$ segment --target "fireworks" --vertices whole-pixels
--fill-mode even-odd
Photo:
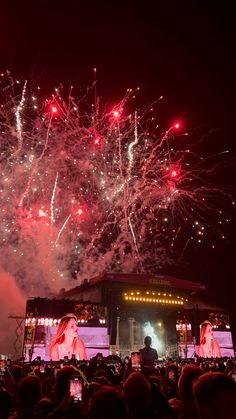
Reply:
[[[93,276],[103,271],[144,272],[158,272],[160,268],[173,262],[176,254],[183,254],[192,241],[201,243],[206,236],[209,216],[217,222],[227,222],[217,208],[219,200],[229,201],[230,197],[209,184],[209,177],[214,168],[187,145],[190,137],[182,132],[181,124],[176,122],[164,132],[160,132],[156,119],[159,100],[153,107],[140,111],[128,112],[136,92],[128,90],[123,100],[112,109],[102,111],[95,91],[95,103],[90,104],[90,93],[77,100],[72,95],[72,88],[68,100],[64,101],[61,87],[56,89],[50,100],[44,100],[39,89],[32,93],[26,82],[18,83],[2,75],[2,96],[0,112],[1,133],[0,164],[1,175],[0,188],[1,203],[0,218],[0,242],[1,252],[0,265],[14,276],[19,286],[28,295],[48,294],[73,285],[72,277],[83,278]],[[216,245],[208,241],[208,247]]]

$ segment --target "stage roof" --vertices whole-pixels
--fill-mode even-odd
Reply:
[[[103,273],[99,275],[90,279],[91,280],[86,279],[81,285],[74,288],[64,293],[63,296],[68,297],[72,296],[83,289],[90,289],[103,283],[111,284],[114,283],[126,284],[141,286],[156,286],[167,289],[180,289],[188,291],[191,293],[195,292],[206,291],[206,288],[204,284],[194,282],[165,275],[142,274],[130,273]]]

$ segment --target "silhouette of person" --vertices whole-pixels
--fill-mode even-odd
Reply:
[[[157,359],[158,359],[158,355],[157,350],[151,347],[152,341],[151,337],[150,336],[146,336],[144,340],[144,343],[145,347],[141,349],[140,350],[140,356],[141,370],[144,372],[152,372],[150,371],[154,368],[154,364]]]

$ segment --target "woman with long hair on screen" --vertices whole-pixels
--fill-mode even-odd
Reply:
[[[65,356],[70,360],[73,354],[77,360],[83,360],[87,359],[86,351],[84,345],[83,340],[78,337],[78,331],[77,318],[72,312],[62,317],[59,324],[55,335],[50,342],[48,348],[49,354],[49,358],[53,361],[63,360]]]
[[[198,356],[205,358],[212,358],[221,357],[221,353],[220,350],[219,345],[215,339],[213,337],[212,325],[209,321],[205,321],[201,324],[200,333],[200,344],[197,349],[197,352]]]

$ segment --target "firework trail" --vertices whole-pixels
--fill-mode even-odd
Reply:
[[[128,90],[123,100],[112,109],[103,111],[95,90],[95,104],[90,105],[90,92],[76,100],[70,89],[68,102],[64,99],[62,88],[57,88],[50,99],[45,100],[40,90],[35,93],[25,84],[15,83],[2,76],[0,119],[1,128],[0,163],[1,176],[0,185],[1,208],[0,213],[0,265],[15,278],[18,285],[25,295],[45,295],[76,285],[74,278],[80,281],[86,277],[91,277],[105,270],[121,272],[156,272],[176,260],[191,244],[205,242],[208,247],[214,246],[208,235],[208,219],[218,222],[223,217],[218,208],[220,202],[229,202],[231,197],[209,184],[209,179],[220,164],[213,159],[200,157],[193,146],[188,146],[189,137],[183,133],[177,123],[161,133],[157,124],[155,105],[142,111],[127,112],[136,91]]]

